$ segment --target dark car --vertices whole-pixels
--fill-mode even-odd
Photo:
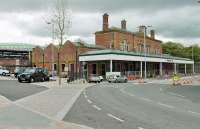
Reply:
[[[23,73],[27,68],[23,67],[17,67],[14,72],[14,75],[17,79],[17,76]]]
[[[27,82],[31,82],[29,83],[34,82],[41,81],[41,82],[45,81],[49,81],[49,77],[47,73],[48,73],[46,69],[40,68],[27,68],[22,74],[18,75],[18,81],[21,82],[25,81]]]

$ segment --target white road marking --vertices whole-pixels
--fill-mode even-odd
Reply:
[[[141,97],[140,99],[141,99],[148,102],[154,102],[150,99]]]
[[[139,127],[136,129],[143,129],[145,128]]]
[[[200,113],[188,110],[188,112],[193,114],[198,115],[200,116]]]
[[[123,122],[125,121],[113,115],[108,113],[107,115],[112,118],[118,121]]]
[[[87,95],[84,95],[85,98],[88,98]]]
[[[160,102],[156,103],[161,106],[163,106],[171,109],[175,107],[174,106],[168,105]]]
[[[88,103],[90,103],[91,105],[92,101],[88,99],[87,99]]]
[[[184,98],[185,96],[171,92],[169,92],[169,94],[180,97]]]
[[[121,92],[130,96],[134,97],[135,95],[127,92],[123,90],[125,89],[124,88],[119,90],[121,91]]]
[[[93,105],[93,109],[94,108],[100,111],[101,109],[101,108],[95,105]]]

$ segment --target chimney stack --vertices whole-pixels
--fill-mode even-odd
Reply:
[[[108,31],[109,29],[109,24],[108,20],[109,16],[106,12],[103,16],[103,31]]]
[[[145,27],[146,26],[142,25],[140,26],[139,27],[139,31],[140,33],[144,33]]]
[[[122,30],[126,30],[126,22],[127,24],[126,20],[122,20],[121,23],[121,28]]]
[[[155,30],[151,30],[150,33],[151,38],[154,39],[155,39]]]

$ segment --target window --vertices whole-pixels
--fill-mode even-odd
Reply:
[[[143,52],[143,47],[144,49],[143,44],[138,44],[137,48],[138,50],[138,52]]]
[[[74,64],[70,64],[69,67],[70,67],[69,70],[71,73],[74,73]]]
[[[150,46],[147,46],[146,49],[146,53],[149,54],[150,54],[150,49],[151,51]]]
[[[66,71],[65,70],[65,64],[62,64],[62,72]]]
[[[57,64],[54,64],[54,66],[53,70],[57,70]]]
[[[92,74],[97,74],[97,65],[96,64],[92,64]]]
[[[120,44],[120,50],[123,51],[128,51],[128,44],[126,40],[125,40],[121,43]]]

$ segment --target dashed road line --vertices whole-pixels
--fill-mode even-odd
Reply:
[[[101,108],[95,105],[91,105],[94,106],[92,107],[100,111],[101,109]]]
[[[157,104],[161,106],[162,106],[172,109],[175,107],[173,106],[159,102]]]
[[[154,101],[148,98],[145,98],[141,97],[140,99],[148,102],[152,102]]]
[[[171,95],[180,97],[185,98],[185,96],[171,92],[168,93],[171,94]]]
[[[88,103],[90,103],[91,105],[92,101],[88,99],[87,99]]]
[[[145,128],[139,127],[136,128],[139,129],[143,129]]]
[[[200,113],[189,110],[188,111],[188,112],[196,115],[200,116]]]
[[[107,115],[112,118],[118,121],[123,122],[125,121],[109,113]]]
[[[123,88],[119,90],[121,91],[121,92],[130,96],[134,97],[135,95],[127,92],[123,90],[125,89]]]

